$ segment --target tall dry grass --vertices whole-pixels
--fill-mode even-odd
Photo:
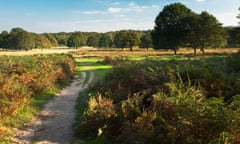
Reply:
[[[79,56],[83,56],[94,57],[92,56],[101,57],[110,56],[114,57],[118,57],[137,56],[153,56],[170,55],[174,55],[174,52],[171,50],[158,50],[148,49],[150,50],[142,49],[136,49],[133,51],[129,51],[129,49],[123,49],[125,50],[118,49],[114,49],[110,48],[112,49],[80,49],[77,51],[73,51],[72,54],[75,55]],[[206,55],[211,54],[230,54],[239,52],[240,50],[239,48],[219,48],[217,49],[206,49],[205,52]],[[183,48],[182,48],[177,51],[177,54],[186,55],[184,54],[193,55],[194,53],[193,49]],[[202,54],[199,49],[197,52],[197,55],[201,55]]]

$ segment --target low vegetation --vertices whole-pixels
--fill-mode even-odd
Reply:
[[[58,87],[69,82],[73,78],[75,67],[75,62],[71,55],[55,54],[50,55],[43,55],[21,56],[0,56],[0,61],[1,65],[0,72],[0,142],[3,137],[6,136],[6,132],[9,127],[13,127],[24,122],[27,119],[31,117],[30,115],[34,114],[37,110],[41,108],[42,104],[52,96]]]
[[[92,139],[92,143],[119,143],[123,144],[136,143],[181,143],[215,143],[239,143],[240,131],[240,94],[240,65],[239,61],[240,57],[240,53],[236,54],[216,56],[200,56],[194,57],[188,56],[179,60],[173,60],[169,59],[159,60],[149,59],[137,61],[131,61],[125,60],[113,68],[111,72],[107,74],[104,80],[92,87],[87,108],[81,118],[81,122],[76,127],[75,132],[79,137],[87,139]],[[112,59],[106,58],[111,63],[117,63]]]

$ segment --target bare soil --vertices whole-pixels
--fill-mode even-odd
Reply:
[[[30,144],[34,143],[39,144],[70,144],[74,140],[73,127],[75,121],[76,113],[75,105],[78,97],[81,92],[87,88],[94,78],[94,73],[92,72],[90,73],[90,77],[87,82],[85,82],[86,78],[86,72],[82,72],[82,77],[74,80],[70,85],[66,87],[55,96],[52,100],[47,103],[41,111],[39,115],[33,119],[30,123],[25,125],[22,129],[15,129],[15,137],[11,139],[13,144]]]

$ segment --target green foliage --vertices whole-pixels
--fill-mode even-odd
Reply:
[[[72,34],[69,38],[67,44],[69,47],[73,47],[77,48],[81,46],[85,46],[86,44],[86,39],[84,35],[80,32],[76,32]]]
[[[240,47],[240,28],[238,27],[229,27],[225,28],[225,30],[226,31],[228,35],[227,42],[227,47]]]
[[[199,32],[200,38],[198,39],[200,42],[200,48],[203,53],[204,53],[204,48],[209,47],[221,47],[226,45],[226,37],[224,31],[224,30],[221,25],[215,17],[207,12],[202,12],[200,15],[200,29],[199,27],[200,32],[200,34]]]
[[[103,82],[93,87],[87,109],[83,117],[83,121],[76,127],[76,132],[84,138],[104,138],[108,139],[108,143],[120,143],[124,144],[133,143],[181,143],[200,143],[238,143],[240,131],[240,119],[239,114],[240,110],[239,95],[240,91],[239,70],[230,68],[235,65],[229,65],[227,64],[239,60],[239,53],[225,58],[214,58],[202,57],[201,61],[197,58],[194,60],[188,61],[184,60],[180,61],[173,60],[165,61],[159,61],[149,60],[134,62],[125,62],[115,67],[112,72],[108,74]]]
[[[44,99],[49,99],[48,93],[54,90],[58,85],[69,82],[73,78],[75,67],[75,62],[73,58],[69,55],[35,55],[31,56],[1,56],[0,59],[1,64],[0,73],[0,125],[7,127],[9,122],[12,117],[17,120],[25,116],[21,116],[21,110],[24,109],[30,111],[34,109],[39,109],[41,104]],[[3,127],[0,127],[0,136],[5,132],[1,128]],[[45,92],[44,96],[40,95]],[[14,123],[10,125],[15,125]]]
[[[35,41],[33,35],[24,30],[20,28],[15,28],[11,30],[10,35],[10,41],[9,46],[11,49],[22,50],[29,50],[34,48],[35,46]]]
[[[151,33],[147,33],[141,37],[140,40],[141,40],[140,45],[141,48],[147,48],[147,49],[152,47],[153,46],[152,41]]]
[[[110,36],[106,34],[102,34],[99,40],[99,42],[98,46],[101,47],[110,48],[111,47],[113,42],[112,41],[111,37]]]
[[[37,35],[35,39],[35,48],[50,48],[51,47],[51,43],[48,38],[44,35]]]
[[[182,19],[188,16],[193,14],[193,12],[184,5],[180,3],[174,3],[164,7],[163,9],[156,18],[155,22],[155,26],[153,31],[152,34],[153,40],[153,44],[155,49],[172,49],[176,52],[179,46],[181,46],[183,39],[185,35],[185,29],[182,24]]]
[[[91,47],[98,47],[99,41],[99,35],[95,34],[97,35],[92,35],[87,38],[87,45]]]
[[[49,41],[51,46],[54,47],[58,46],[58,42],[56,38],[53,34],[49,33],[48,33],[44,35],[46,36],[46,37]]]
[[[194,52],[196,55],[196,49],[199,48],[204,54],[204,49],[208,47],[212,47],[217,48],[226,46],[226,34],[222,26],[215,17],[207,12],[202,12],[201,14],[197,14],[193,12],[185,6],[180,3],[175,3],[165,6],[164,8],[159,14],[156,18],[155,22],[155,26],[152,34],[153,40],[153,44],[155,49],[172,49],[176,52],[179,47],[188,46],[194,48]]]
[[[59,33],[54,34],[59,45],[62,46],[67,46],[67,42],[70,35],[70,33],[61,32]]]
[[[7,31],[3,31],[0,36],[0,48],[8,48],[9,47],[10,37],[9,33]]]
[[[122,49],[128,47],[129,47],[131,52],[133,50],[133,46],[134,46],[138,45],[139,41],[140,41],[138,36],[135,32],[131,31],[124,31],[126,30],[117,32],[114,38],[114,41],[115,47],[122,48]]]

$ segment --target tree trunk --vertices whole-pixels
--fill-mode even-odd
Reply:
[[[133,51],[133,46],[130,42],[130,51]]]
[[[202,52],[202,54],[205,54],[205,50],[204,49],[205,45],[205,41],[204,40],[200,49]]]
[[[205,53],[204,47],[201,47],[202,54],[206,54]]]
[[[176,56],[177,52],[177,48],[174,48],[174,53]]]
[[[196,55],[196,48],[194,48],[194,55]]]
[[[131,45],[130,47],[130,51],[133,51],[133,49]]]

